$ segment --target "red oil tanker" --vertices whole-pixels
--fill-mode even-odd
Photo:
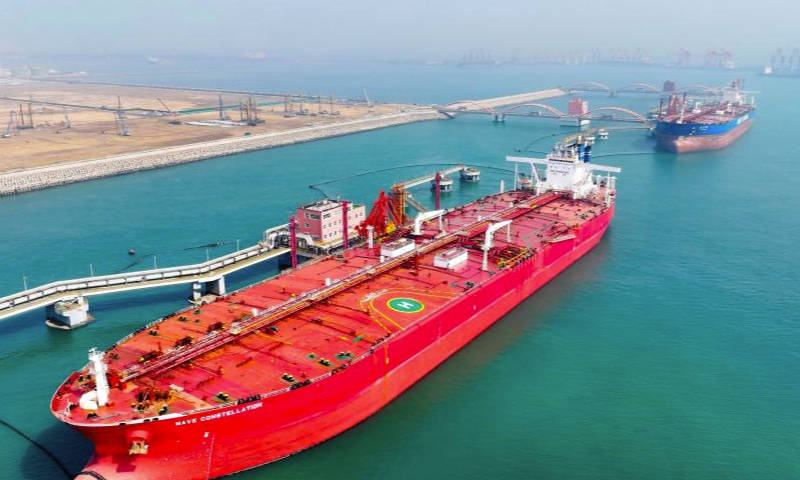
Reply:
[[[363,227],[367,240],[336,255],[326,255],[204,305],[171,314],[129,335],[105,351],[90,350],[88,365],[68,377],[51,400],[52,413],[94,441],[95,451],[78,479],[143,480],[216,478],[277,460],[329,439],[375,413],[597,244],[611,222],[614,210],[616,168],[591,164],[581,144],[559,144],[546,159],[507,158],[530,166],[535,183],[531,189],[516,189],[491,195],[460,207],[420,214],[413,222],[392,229],[393,222],[376,207]],[[546,166],[546,178],[540,178],[536,164]]]

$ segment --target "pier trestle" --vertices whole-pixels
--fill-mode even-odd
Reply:
[[[192,285],[191,297],[192,301],[199,301],[203,296],[208,295],[222,296],[226,294],[225,276],[221,276],[217,278],[210,280],[193,282]]]

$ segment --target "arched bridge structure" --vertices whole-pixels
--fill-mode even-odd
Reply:
[[[656,94],[660,95],[681,94],[685,93],[693,95],[713,96],[720,94],[720,88],[700,85],[694,85],[685,87],[678,90],[670,91],[665,91],[651,84],[639,82],[629,84],[616,88],[612,88],[599,82],[593,81],[585,81],[571,86],[567,89],[570,93],[591,92],[608,92],[612,98],[621,93],[633,93]]]
[[[593,81],[589,81],[587,82],[581,82],[571,86],[567,89],[570,93],[575,92],[598,91],[612,93],[613,89],[601,83]]]
[[[494,116],[494,121],[499,122],[505,121],[506,116],[520,116],[553,118],[563,118],[567,115],[550,105],[539,103],[523,103],[506,108],[502,110],[493,107],[483,102],[471,100],[462,100],[447,104],[438,108],[440,112],[452,118],[462,114],[486,114]]]
[[[657,87],[647,83],[640,82],[628,84],[618,88],[613,88],[596,81],[587,81],[575,84],[568,88],[569,93],[590,92],[602,92],[609,93],[610,97],[615,97],[620,93],[634,93],[663,94],[662,90]]]
[[[563,117],[567,116],[564,113],[553,107],[545,104],[535,103],[526,103],[524,104],[516,105],[498,113],[503,116],[524,108],[533,109],[533,112],[540,112],[543,110],[557,117]],[[536,114],[530,116],[541,116]]]
[[[633,83],[616,89],[616,93],[626,92],[639,93],[655,93],[659,94],[662,93],[662,90],[652,85],[645,83]]]
[[[488,115],[493,117],[494,122],[500,123],[505,122],[507,117],[523,117],[549,119],[560,119],[577,118],[595,121],[610,122],[643,123],[649,123],[648,119],[636,112],[625,108],[610,106],[595,108],[582,115],[569,115],[550,105],[539,103],[523,103],[502,109],[488,105],[480,101],[464,100],[437,107],[439,112],[451,118],[462,115]],[[624,115],[613,115],[619,113]]]
[[[440,111],[444,110],[467,111],[471,111],[467,106],[477,107],[477,109],[493,115],[498,114],[498,112],[493,108],[485,103],[479,101],[473,100],[459,100],[461,101],[452,102],[439,108]]]
[[[629,119],[624,121],[631,121],[645,123],[649,123],[648,119],[637,112],[621,107],[608,106],[606,107],[601,107],[593,109],[580,116],[580,118],[617,121],[622,121],[624,120],[617,118],[612,115],[611,118],[605,118],[603,115],[598,118],[594,114],[598,112],[617,112],[625,114]]]

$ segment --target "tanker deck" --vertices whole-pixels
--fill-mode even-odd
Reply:
[[[438,218],[421,224],[418,233],[404,227],[368,246],[354,247],[339,255],[322,257],[202,306],[171,314],[131,334],[102,353],[92,351],[89,365],[69,376],[52,398],[51,411],[94,441],[96,450],[80,479],[101,476],[107,479],[206,479],[228,474],[287,456],[332,437],[374,413],[598,243],[613,216],[613,184],[581,173],[589,170],[576,165],[575,178],[580,177],[581,198],[566,192],[534,192],[517,190],[496,194],[445,212]],[[547,161],[563,170],[562,160]]]
[[[334,283],[365,270],[381,266],[379,248],[356,247],[334,257],[325,257],[202,306],[166,317],[120,341],[105,352],[112,386],[112,404],[99,408],[89,420],[74,414],[69,416],[69,423],[114,424],[208,408],[256,395],[285,390],[294,383],[323,376],[370,351],[378,342],[413,325],[416,321],[435,312],[437,308],[490,278],[504,267],[503,257],[491,258],[488,271],[482,271],[482,249],[473,244],[465,248],[469,258],[463,267],[452,270],[433,267],[435,254],[484,232],[477,225],[487,225],[486,217],[508,210],[509,203],[530,201],[533,195],[521,192],[510,192],[492,196],[449,212],[444,217],[445,231],[465,230],[465,235],[453,234],[456,238],[392,269],[375,275],[353,288],[347,288],[346,281],[334,295],[319,302],[313,301],[313,291],[325,288],[326,280]],[[597,215],[601,209],[585,202],[576,203],[553,194],[540,196],[535,210],[521,209],[499,219],[517,217],[511,227],[511,242],[506,240],[505,230],[496,235],[495,246],[513,261],[513,257],[527,255],[525,248],[537,249]],[[193,358],[175,361],[126,381],[126,372],[146,371],[151,363],[177,355],[209,337],[223,336],[233,323],[288,302],[306,299],[311,305],[281,319],[264,323],[246,334],[235,335],[234,340]],[[77,405],[80,396],[92,388],[93,379],[85,369],[66,382],[54,399],[53,412],[63,412],[70,404]],[[384,297],[404,296],[424,298],[424,308],[417,313],[397,312],[380,300]],[[421,238],[430,240],[439,233],[435,221],[424,229]]]

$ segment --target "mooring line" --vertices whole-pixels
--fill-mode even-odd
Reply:
[[[63,472],[65,477],[69,480],[72,480],[73,477],[57,457],[45,447],[23,432],[3,419],[0,419],[0,422],[8,428],[27,440],[50,458],[59,468]]]

